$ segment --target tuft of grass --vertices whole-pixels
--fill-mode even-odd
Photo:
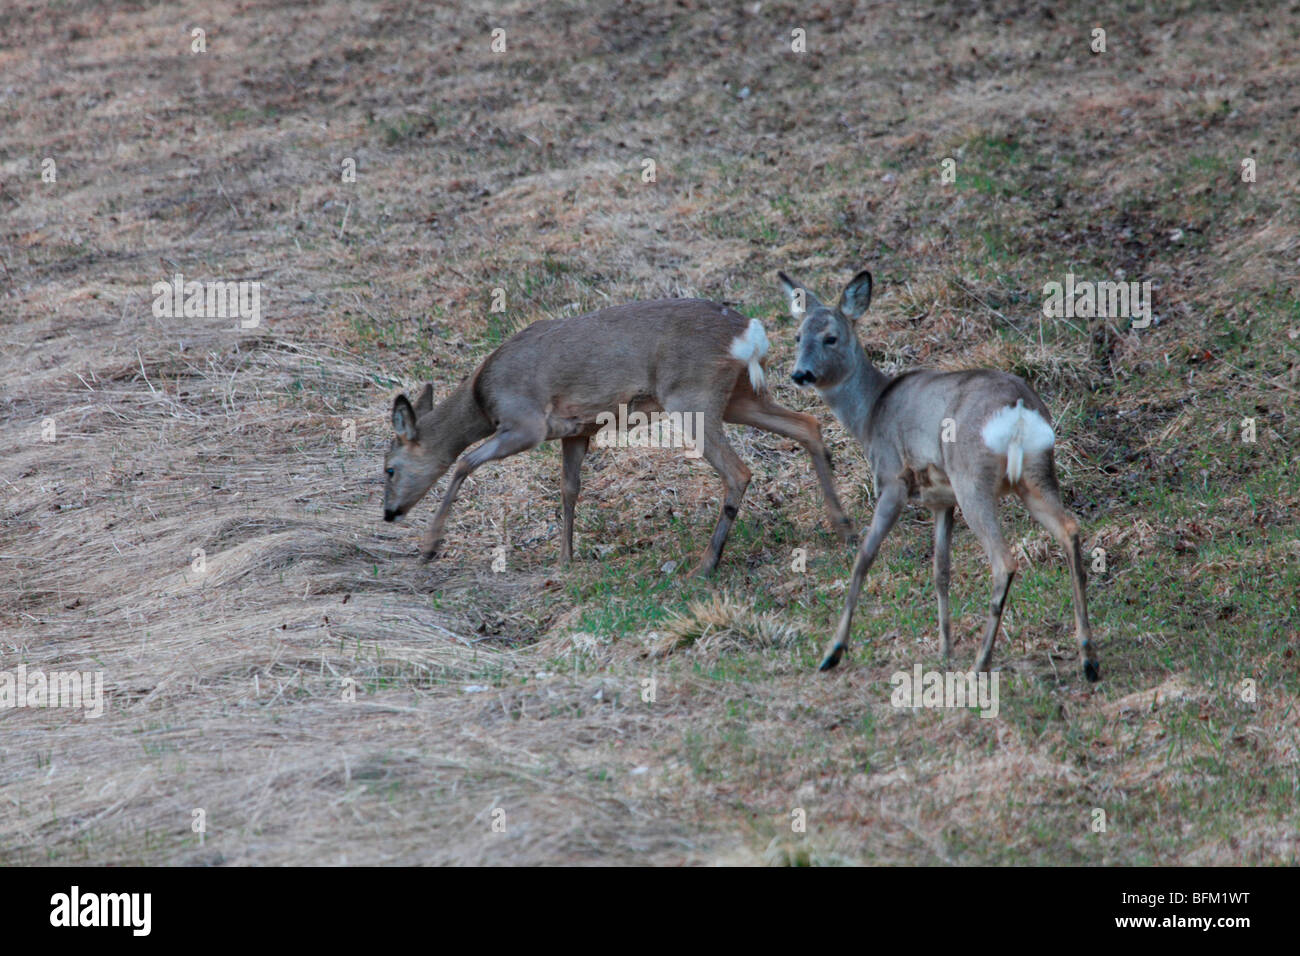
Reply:
[[[654,657],[663,657],[686,648],[713,655],[773,648],[790,648],[802,638],[801,630],[776,614],[754,612],[751,608],[727,595],[723,594],[691,602],[684,612],[673,612],[663,623],[664,634],[653,643],[649,654]]]

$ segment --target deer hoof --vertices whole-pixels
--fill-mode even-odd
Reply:
[[[702,579],[710,576],[717,566],[717,562],[710,562],[707,558],[703,558],[688,574],[687,579]]]
[[[422,563],[426,564],[433,560],[437,555],[437,545],[432,550],[422,550],[420,557]]]
[[[824,657],[819,666],[818,670],[822,672],[833,670],[839,664],[845,649],[842,644],[836,644]]]
[[[1090,682],[1096,683],[1100,678],[1099,663],[1096,661],[1089,660],[1084,662],[1083,668],[1086,679]]]

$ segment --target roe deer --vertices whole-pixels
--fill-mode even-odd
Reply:
[[[421,547],[426,562],[436,554],[449,511],[465,478],[485,463],[519,453],[552,439],[562,441],[563,509],[562,562],[572,560],[573,519],[581,466],[602,413],[612,413],[622,405],[639,412],[699,413],[701,453],[719,473],[726,488],[720,516],[705,554],[693,574],[709,574],[716,566],[752,474],[726,440],[722,422],[746,424],[796,440],[811,456],[833,527],[847,543],[854,533],[835,492],[830,459],[816,418],[784,408],[769,398],[762,373],[768,343],[761,323],[710,301],[680,299],[627,304],[575,317],[536,322],[514,335],[486,358],[436,409],[431,386],[425,387],[414,408],[404,394],[397,397],[391,411],[395,434],[385,460],[384,518],[390,522],[409,511],[472,443],[489,438],[459,461]]]
[[[1090,682],[1099,679],[1099,666],[1088,620],[1078,522],[1061,504],[1053,457],[1054,434],[1046,405],[1022,378],[988,369],[951,372],[916,370],[888,378],[868,360],[853,327],[868,308],[872,289],[871,273],[862,271],[847,284],[836,307],[825,307],[810,291],[778,272],[794,318],[800,322],[793,380],[799,386],[813,386],[867,453],[877,500],[872,522],[862,539],[837,632],[825,650],[820,670],[834,668],[849,645],[851,622],[865,576],[909,497],[935,513],[934,568],[941,645],[945,661],[951,657],[951,635],[948,599],[954,506],[958,505],[988,555],[992,567],[993,593],[977,669],[987,671],[1009,589],[1017,564],[1002,535],[998,519],[998,499],[1013,491],[1064,549],[1072,580],[1076,631],[1085,675]]]

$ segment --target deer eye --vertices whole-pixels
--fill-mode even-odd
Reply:
[[[837,342],[837,336],[829,336],[824,340],[824,344],[828,346],[834,346]]]
[[[386,469],[386,475],[389,477],[393,477],[395,472],[391,466]]]
[[[794,340],[796,344],[798,344],[801,338],[801,334],[797,333]]]

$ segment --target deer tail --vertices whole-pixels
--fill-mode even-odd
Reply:
[[[768,351],[769,343],[760,319],[752,318],[745,332],[733,339],[730,348],[730,356],[747,365],[751,385],[755,392],[761,392],[765,386],[765,378],[762,360]]]
[[[995,455],[1006,455],[1006,476],[1011,485],[1018,485],[1023,474],[1025,454],[1038,454],[1052,448],[1055,440],[1054,432],[1049,423],[1036,411],[1025,408],[1021,398],[1014,407],[1006,405],[990,418],[983,428],[982,435],[985,444]]]

